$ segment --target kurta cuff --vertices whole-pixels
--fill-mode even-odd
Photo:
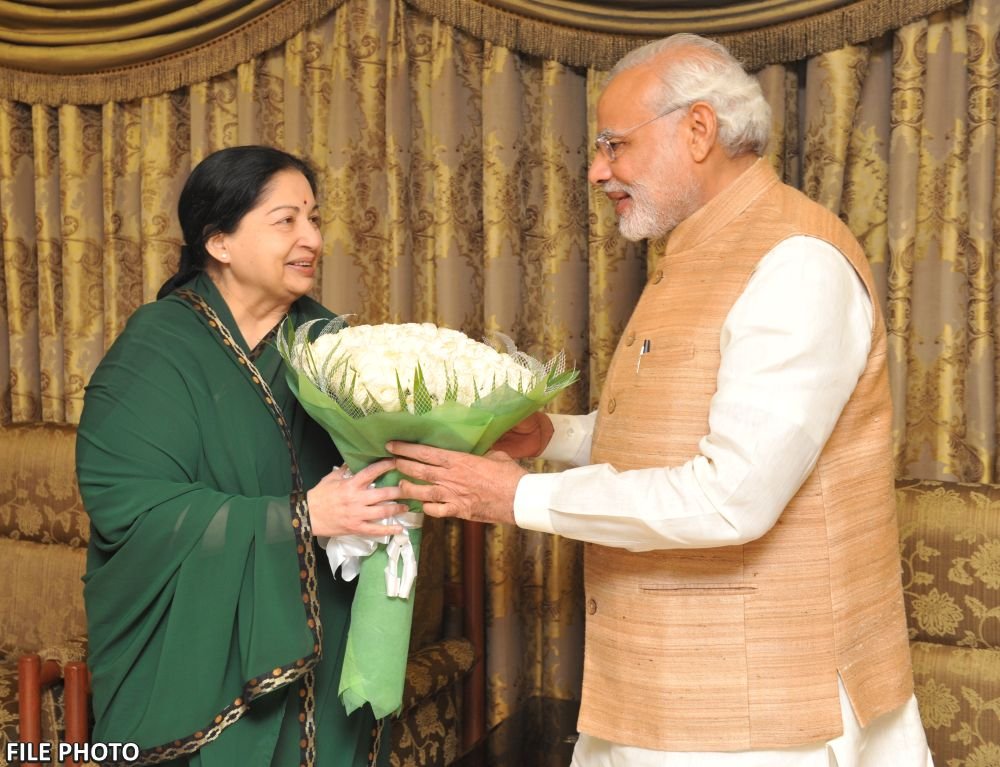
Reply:
[[[514,513],[516,526],[524,529],[555,534],[550,509],[550,500],[561,480],[560,474],[529,474],[522,477],[517,486],[514,501]]]
[[[591,439],[596,415],[596,411],[586,415],[549,414],[554,430],[552,438],[539,457],[545,460],[567,463],[576,466],[590,464],[590,455]]]

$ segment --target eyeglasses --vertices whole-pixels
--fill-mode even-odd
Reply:
[[[608,130],[600,131],[595,140],[595,146],[609,162],[613,162],[617,159],[616,154],[617,149],[625,137],[643,127],[657,120],[689,105],[687,102],[679,105],[672,106],[648,119],[621,132],[615,132]]]

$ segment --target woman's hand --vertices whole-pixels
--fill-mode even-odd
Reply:
[[[537,457],[549,443],[554,433],[554,428],[551,420],[544,412],[537,411],[506,432],[493,446],[493,450],[503,452],[515,459]]]
[[[393,502],[401,498],[400,488],[396,486],[374,488],[368,487],[380,477],[396,467],[394,459],[385,459],[370,465],[355,475],[351,475],[345,466],[334,470],[320,480],[315,487],[307,492],[307,502],[313,535],[331,537],[347,535],[380,536],[392,535],[402,532],[403,528],[399,525],[385,525],[379,521],[410,510],[405,504]]]

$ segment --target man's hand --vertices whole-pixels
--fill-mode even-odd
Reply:
[[[503,452],[492,452],[483,457],[426,446],[394,441],[387,444],[387,451],[397,456],[396,467],[405,476],[426,484],[420,484],[404,479],[399,485],[402,497],[422,501],[424,513],[437,517],[456,517],[480,522],[514,524],[513,502],[518,482],[527,472]]]
[[[501,451],[514,458],[531,458],[539,456],[552,438],[554,431],[552,422],[548,415],[540,411],[536,411],[505,433],[494,445],[494,450]]]

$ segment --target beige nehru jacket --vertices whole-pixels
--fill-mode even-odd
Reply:
[[[586,544],[585,580],[588,615],[580,731],[608,740],[655,750],[744,750],[788,747],[832,739],[842,732],[836,676],[839,672],[861,725],[906,703],[913,691],[900,578],[893,490],[890,402],[885,358],[886,337],[867,262],[855,239],[835,216],[779,181],[765,162],[760,162],[676,229],[623,334],[605,382],[593,439],[592,462],[612,464],[618,470],[680,465],[698,452],[698,441],[708,433],[708,415],[720,362],[719,340],[722,324],[762,256],[787,237],[803,234],[825,240],[842,252],[864,281],[876,313],[867,365],[813,471],[770,532],[743,546],[635,552]],[[636,372],[634,346],[648,338],[652,349]]]

